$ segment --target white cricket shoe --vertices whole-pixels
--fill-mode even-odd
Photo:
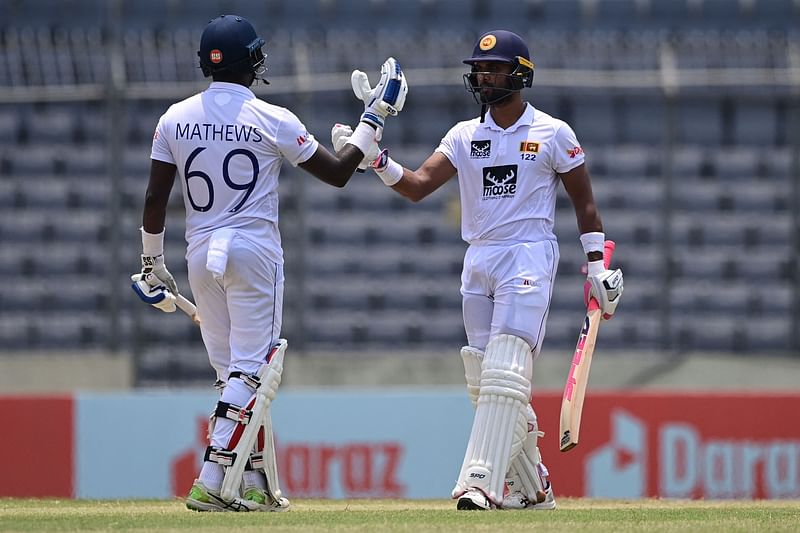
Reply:
[[[495,507],[485,495],[484,493],[476,489],[468,489],[463,495],[458,498],[457,505],[457,510],[490,510]]]
[[[517,510],[553,510],[557,507],[552,488],[552,486],[549,482],[544,492],[544,497],[539,503],[533,502],[526,497],[522,492],[516,491],[509,493],[504,499],[502,505],[502,509]]]

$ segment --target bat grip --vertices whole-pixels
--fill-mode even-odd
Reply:
[[[603,259],[605,268],[608,269],[615,251],[616,243],[611,240],[606,240],[604,243],[604,254]],[[599,304],[594,297],[590,297],[587,308],[591,311],[599,309]]]
[[[197,316],[196,306],[190,301],[179,293],[176,297],[176,303],[177,307],[181,309],[184,313],[191,317],[195,323],[199,324],[199,319]]]

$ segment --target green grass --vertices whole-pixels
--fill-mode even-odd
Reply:
[[[414,501],[404,500],[293,500],[291,511],[284,513],[199,513],[188,511],[180,501],[89,501],[0,499],[0,532],[95,531],[130,531],[163,532],[179,531],[240,533],[251,531],[290,532],[360,532],[393,531],[416,532],[485,532],[550,531],[562,533],[575,531],[660,532],[716,531],[725,532],[781,531],[792,532],[800,530],[800,501],[691,501],[657,500],[613,501],[560,498],[557,511],[525,512],[519,511],[475,512],[455,511],[454,502],[447,500]]]

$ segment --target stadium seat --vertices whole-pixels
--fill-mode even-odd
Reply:
[[[673,335],[678,341],[677,348],[685,350],[722,350],[732,352],[745,351],[745,334],[739,326],[742,321],[732,316],[707,316],[685,313],[673,322]]]
[[[738,102],[734,109],[734,127],[733,140],[736,145],[748,147],[765,145],[770,146],[774,145],[777,141],[778,130],[777,125],[778,120],[776,106],[771,102],[746,102]]]
[[[786,314],[781,320],[774,317],[753,317],[743,322],[744,332],[744,345],[738,347],[738,351],[747,351],[753,354],[762,354],[772,352],[786,352],[791,351],[795,333],[791,322]]]
[[[55,173],[57,155],[54,152],[53,148],[41,145],[25,147],[19,146],[12,150],[6,152],[5,154],[9,161],[10,170],[10,174],[20,176],[46,175]]]
[[[649,98],[634,98],[626,99],[624,106],[619,106],[620,130],[621,141],[628,143],[639,143],[646,146],[657,147],[661,145],[666,134],[664,104],[659,99]]]
[[[22,119],[15,110],[4,107],[0,108],[0,146],[5,145],[14,145],[19,142],[19,135]]]
[[[637,145],[617,145],[606,157],[606,168],[610,179],[619,179],[627,183],[632,181],[636,182],[643,181],[642,178],[658,175],[658,170],[660,166],[660,152],[646,145],[635,144]]]
[[[712,101],[707,102],[687,102],[680,105],[678,111],[678,138],[684,143],[707,147],[712,149],[722,143],[722,121],[719,103]]]
[[[573,99],[573,116],[571,122],[572,126],[576,133],[578,139],[582,145],[606,146],[615,144],[617,140],[617,134],[619,127],[616,122],[615,104],[611,98],[598,96],[580,96]]]
[[[741,147],[721,148],[712,151],[710,155],[716,175],[721,179],[726,181],[739,179],[746,180],[751,180],[759,174],[760,155],[756,148],[741,146]]]
[[[0,314],[0,341],[5,350],[26,350],[32,348],[31,343],[33,333],[31,325],[32,320],[32,316],[17,310],[13,312],[8,311],[14,308],[5,304],[5,294],[1,294],[0,300],[3,304],[4,313]]]

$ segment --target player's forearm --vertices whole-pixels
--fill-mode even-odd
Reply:
[[[340,187],[344,187],[349,181],[364,157],[364,155],[360,149],[353,145],[345,145],[341,151],[337,154],[338,162],[331,166],[329,175],[331,184]]]
[[[600,216],[594,203],[587,203],[581,206],[575,206],[575,211],[579,232],[583,234],[591,232],[603,232],[603,226]]]
[[[428,194],[422,185],[421,181],[415,173],[409,169],[403,167],[403,176],[400,181],[391,187],[395,191],[413,202],[417,202],[423,199]]]
[[[156,234],[161,233],[164,229],[166,214],[166,201],[153,195],[148,192],[145,197],[145,202],[143,212],[142,225],[145,231],[152,234]]]

